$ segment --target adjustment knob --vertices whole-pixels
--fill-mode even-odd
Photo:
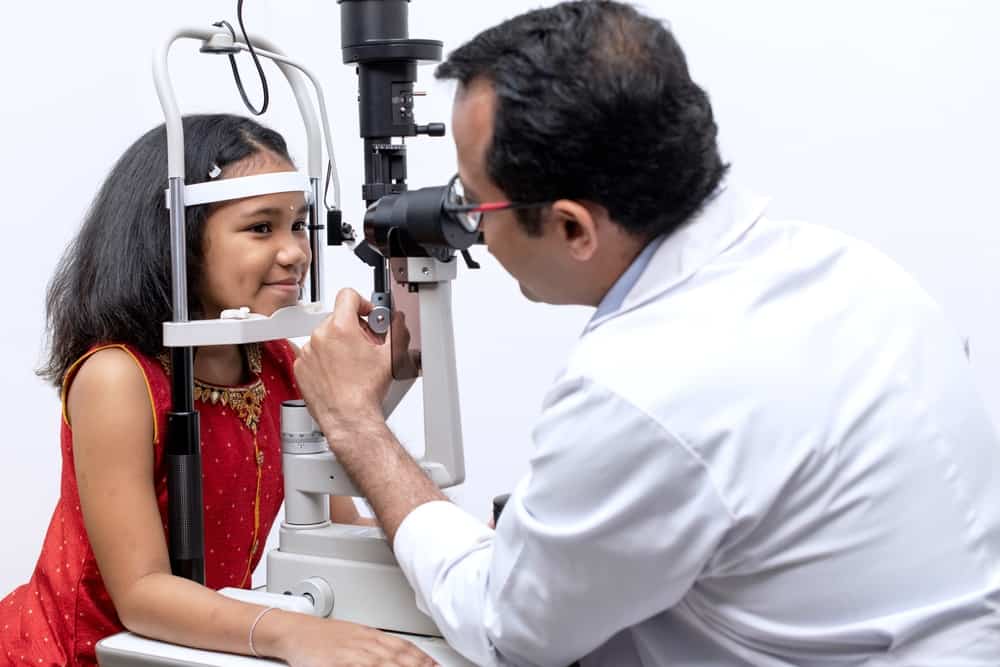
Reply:
[[[445,123],[430,123],[426,125],[417,125],[415,129],[417,135],[425,134],[429,136],[438,137],[444,136],[446,131]]]
[[[373,333],[381,335],[388,332],[391,318],[391,311],[389,305],[389,297],[387,293],[381,292],[375,292],[372,296],[371,302],[373,306],[372,310],[368,315],[367,319],[369,327]]]

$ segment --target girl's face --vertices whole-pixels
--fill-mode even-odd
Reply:
[[[248,306],[252,312],[269,316],[277,309],[297,303],[311,258],[307,226],[307,205],[303,192],[287,192],[250,197],[219,203],[207,217],[203,235],[203,272],[199,293],[206,319],[217,318],[222,310]],[[261,152],[229,167],[223,173],[224,178],[294,170],[293,166],[278,155]]]

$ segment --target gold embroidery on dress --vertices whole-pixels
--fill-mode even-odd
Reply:
[[[265,385],[259,376],[262,369],[261,361],[262,353],[259,344],[245,345],[247,361],[250,370],[257,378],[252,384],[242,387],[230,387],[214,385],[194,379],[194,400],[215,405],[220,403],[234,411],[241,422],[256,434],[260,419],[263,403],[267,393]],[[168,374],[170,373],[170,358],[168,352],[162,352],[157,358]]]
[[[246,388],[221,387],[203,383],[196,379],[194,385],[194,400],[215,405],[219,403],[235,411],[239,419],[253,432],[256,433],[260,418],[263,402],[266,395],[266,389],[262,381],[258,378],[254,384]]]

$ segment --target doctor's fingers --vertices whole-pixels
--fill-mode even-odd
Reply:
[[[373,305],[352,288],[343,288],[336,295],[333,313],[333,319],[345,325],[357,320],[360,317],[366,316],[373,310]]]
[[[320,323],[312,333],[311,339],[314,348],[324,348],[330,346],[356,345],[363,341],[372,345],[380,345],[383,341],[383,337],[373,333],[363,315],[371,311],[371,304],[363,299],[353,290],[346,289],[338,293],[336,304],[333,312]]]

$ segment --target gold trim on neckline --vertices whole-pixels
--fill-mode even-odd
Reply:
[[[260,376],[262,369],[262,350],[260,344],[252,343],[243,346],[248,368],[254,376],[254,380],[246,385],[227,386],[208,383],[194,378],[194,401],[214,405],[221,404],[232,409],[240,421],[253,432],[257,432],[263,403],[267,394],[266,388]],[[164,350],[157,358],[168,375],[172,372],[169,351]]]
[[[194,383],[194,399],[203,403],[215,405],[220,404],[233,410],[241,422],[249,428],[252,432],[256,433],[259,423],[263,404],[267,392],[263,381],[258,378],[256,382],[248,387],[233,388],[229,387],[216,387],[202,383],[196,379]]]

